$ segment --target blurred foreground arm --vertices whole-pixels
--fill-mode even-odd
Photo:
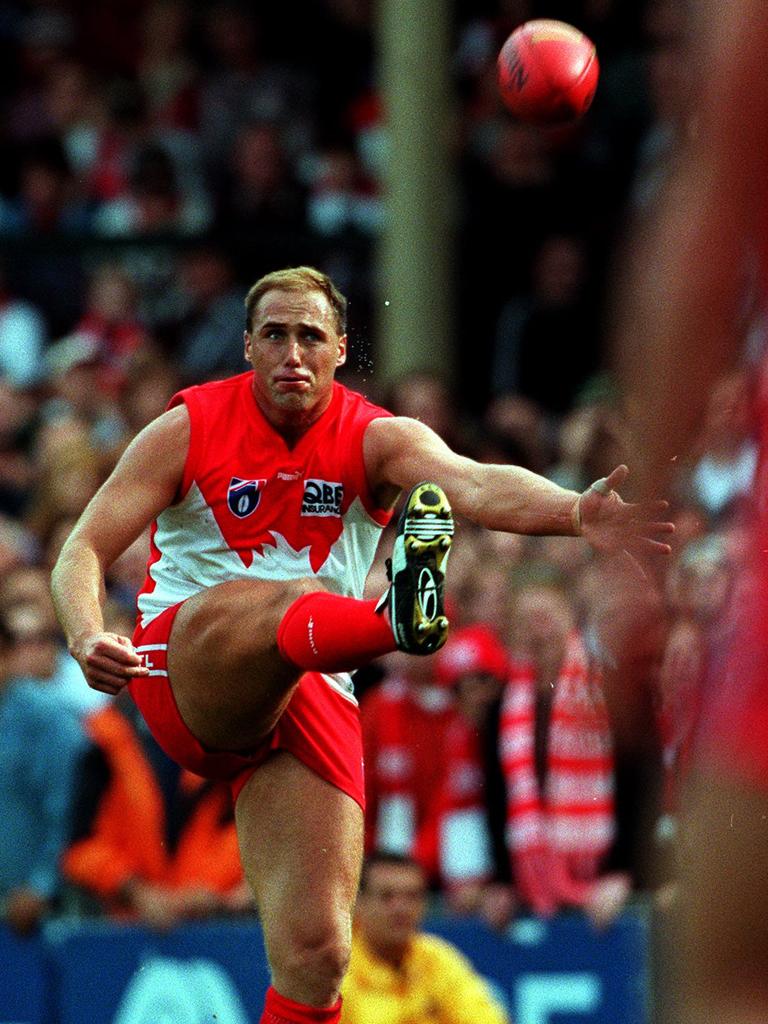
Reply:
[[[768,44],[768,21],[763,0],[702,0],[691,19],[694,52],[687,61],[692,73],[690,122],[656,216],[632,238],[633,257],[628,265],[625,292],[619,299],[616,344],[633,441],[632,477],[641,498],[668,493],[676,456],[686,455],[716,378],[734,362],[743,333],[743,311],[750,258],[764,258],[766,219],[765,181],[768,177],[768,90],[765,67]]]

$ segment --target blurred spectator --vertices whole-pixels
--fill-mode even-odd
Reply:
[[[726,668],[726,652],[730,650],[735,621],[728,613],[734,589],[734,566],[729,557],[724,538],[716,533],[711,533],[699,539],[690,541],[682,551],[668,578],[668,598],[670,606],[670,627],[659,676],[661,725],[666,786],[665,812],[671,817],[677,814],[681,791],[690,763],[700,709],[706,688],[718,686]]]
[[[355,917],[350,967],[342,986],[342,1024],[488,1024],[506,1024],[509,1018],[487,984],[474,970],[468,960],[446,941],[420,931],[426,908],[426,879],[420,866],[409,858],[379,854],[369,858],[363,868]]]
[[[157,930],[166,930],[183,921],[251,908],[252,903],[243,880],[229,790],[225,786],[207,782],[179,769],[164,755],[151,736],[127,694],[87,718],[85,725],[90,742],[79,777],[72,840],[61,861],[66,879],[90,896],[99,911],[118,917],[132,917]]]
[[[68,336],[51,346],[47,354],[47,365],[49,376],[49,396],[41,410],[42,422],[35,438],[41,469],[49,469],[54,458],[67,447],[88,445],[96,452],[111,452],[121,444],[125,428],[120,412],[114,405],[114,396],[104,384],[110,379],[110,373],[102,358],[98,337],[85,334]]]
[[[437,801],[440,873],[451,908],[462,913],[479,913],[492,927],[504,927],[516,909],[511,883],[510,859],[506,843],[506,791],[498,753],[499,721],[502,694],[509,672],[509,655],[492,629],[480,623],[457,630],[437,657],[436,674],[441,683],[454,694],[457,710],[448,730],[439,796]]]
[[[127,371],[126,383],[121,395],[120,410],[127,426],[126,441],[128,441],[152,420],[163,413],[170,398],[182,386],[179,373],[169,359],[164,358],[154,351],[142,350],[130,361]]]
[[[15,389],[0,376],[0,513],[18,516],[26,504],[34,484],[35,471],[30,451],[38,407],[32,395]]]
[[[584,383],[598,366],[599,347],[598,326],[590,304],[587,257],[582,239],[566,235],[550,235],[539,246],[534,257],[531,284],[526,291],[510,299],[502,309],[497,326],[492,366],[492,388],[495,393],[517,392],[534,401],[547,412],[561,414],[570,408]]]
[[[78,190],[67,155],[58,139],[45,139],[30,145],[21,162],[18,191],[11,199],[0,198],[0,234],[13,236],[26,235],[40,235],[56,233],[75,234],[86,232],[90,225],[90,214]]]
[[[604,880],[615,894],[615,903],[606,908],[601,872],[616,837],[612,740],[599,670],[586,651],[583,639],[576,630],[571,602],[557,587],[531,585],[520,590],[515,600],[516,656],[503,699],[500,724],[500,752],[507,793],[507,833],[517,893],[536,914],[550,916],[563,906],[582,907],[602,922],[619,912],[630,891],[629,878]]]
[[[242,291],[234,286],[232,268],[228,260],[220,250],[210,247],[199,247],[186,254],[182,261],[181,276],[186,310],[179,323],[178,370],[184,381],[198,383],[218,376],[222,377],[244,371],[247,367],[243,352],[244,304]]]
[[[722,378],[712,389],[698,446],[699,453],[688,479],[688,492],[713,521],[740,499],[743,503],[750,494],[757,467],[757,445],[751,431],[749,382],[745,371],[739,370]]]
[[[194,189],[185,192],[181,184],[179,172],[167,147],[150,140],[136,150],[129,173],[125,192],[102,204],[94,216],[94,227],[97,233],[110,237],[147,236],[162,234],[188,235],[204,230],[210,222],[211,212],[205,195],[197,182]]]
[[[484,284],[483,292],[489,305],[488,310],[478,311],[476,305],[468,310],[467,331],[475,337],[492,337],[500,302],[523,287],[528,275],[530,255],[554,216],[552,190],[555,179],[555,164],[547,150],[544,132],[518,123],[503,115],[490,124],[476,148],[470,137],[462,166],[464,193],[465,224],[462,269],[470,276],[466,283]],[[491,266],[484,257],[490,238],[504,246],[505,259]]]
[[[110,236],[123,236],[134,233],[149,234],[164,231],[187,233],[203,229],[210,219],[211,209],[203,172],[200,141],[193,133],[165,124],[154,124],[142,84],[134,79],[112,78],[105,92],[104,114],[98,128],[97,142],[90,163],[83,170],[88,196],[97,207],[94,226],[98,233]]]
[[[111,396],[117,393],[124,382],[128,362],[137,351],[148,345],[149,339],[138,318],[135,285],[127,273],[117,264],[102,263],[92,273],[87,292],[84,315],[76,325],[69,339],[75,339],[83,352],[88,352],[88,343],[92,342],[93,360],[101,366],[100,389]],[[47,357],[52,367],[58,367],[58,354],[62,352],[62,359],[65,363],[67,349],[53,346]]]
[[[139,78],[147,98],[148,117],[153,126],[176,128],[186,131],[193,131],[197,128],[199,113],[198,72],[189,52],[190,21],[191,7],[180,0],[155,0],[145,9],[142,27],[142,50],[138,68]]]
[[[480,461],[511,463],[544,474],[551,458],[550,443],[547,420],[542,410],[536,403],[517,394],[505,393],[494,397],[486,407],[483,419],[483,447],[487,453]]]
[[[25,563],[8,569],[0,577],[0,612],[5,613],[14,605],[34,605],[43,610],[47,624],[56,629],[56,620],[47,571],[41,566]]]
[[[618,412],[605,397],[597,396],[593,399],[582,401],[561,419],[559,430],[557,460],[547,475],[562,486],[579,491],[584,489],[594,480],[607,475],[614,466],[622,463],[626,456],[626,427]]]
[[[365,845],[367,851],[382,851],[410,855],[420,864],[432,884],[438,881],[436,817],[436,805],[445,752],[446,732],[454,716],[452,694],[435,679],[432,659],[413,659],[395,653],[386,659],[387,674],[385,680],[364,696],[360,709],[366,770],[366,822]]]
[[[43,350],[47,340],[47,329],[44,319],[38,309],[12,294],[9,288],[4,268],[0,264],[0,380],[17,389],[30,387],[38,382],[43,372]]]
[[[465,452],[470,446],[466,425],[457,411],[457,401],[448,382],[437,370],[417,370],[395,380],[390,387],[384,403],[395,415],[412,417],[428,425],[456,451]]]
[[[357,232],[367,235],[375,235],[381,226],[384,214],[382,202],[376,194],[374,183],[365,177],[353,151],[341,149],[327,151],[320,155],[308,207],[308,222],[319,234],[329,236],[342,235],[349,232]]]
[[[228,150],[229,161],[219,209],[219,222],[224,229],[239,234],[251,235],[256,232],[266,230],[273,232],[298,230],[306,224],[306,192],[296,177],[285,149],[280,126],[272,120],[244,123],[232,137],[234,141]]]
[[[37,551],[33,536],[15,520],[0,513],[0,573],[6,573],[32,559]]]
[[[227,0],[220,0],[205,10],[204,31],[206,73],[201,84],[200,105],[200,133],[207,161],[213,169],[223,164],[231,143],[241,125],[256,122],[270,122],[283,127],[291,158],[307,150],[312,140],[315,90],[313,76],[303,67],[287,61],[283,63],[268,59],[263,52],[266,48],[260,34],[261,22],[252,11]]]
[[[38,436],[40,459],[37,480],[25,513],[25,522],[41,542],[47,538],[53,526],[61,517],[78,517],[102,482],[102,464],[81,423],[61,423],[64,428],[72,427],[71,433],[57,430],[51,423]]]
[[[48,130],[60,140],[73,171],[80,177],[85,177],[96,156],[103,112],[103,99],[92,76],[83,64],[70,59],[65,59],[52,65],[47,76],[44,99]]]
[[[47,127],[44,94],[46,80],[65,55],[75,39],[75,24],[72,15],[59,5],[34,4],[18,14],[16,28],[18,47],[16,55],[19,78],[15,94],[7,97],[7,126],[13,139],[23,141],[38,137]],[[13,17],[12,9],[6,8],[6,17]]]
[[[34,593],[34,588],[39,586],[39,576],[45,571],[31,566],[17,568],[13,575],[17,592],[15,597],[12,589],[5,592],[2,612],[10,628],[14,641],[10,662],[11,673],[20,678],[30,678],[44,685],[51,707],[55,706],[59,717],[70,716],[80,725],[84,714],[107,703],[106,696],[85,686],[83,676],[77,663],[68,653],[54,616],[50,593]],[[25,588],[29,593],[29,597],[22,597]]]
[[[0,917],[22,936],[35,930],[53,908],[61,894],[59,863],[69,829],[75,770],[85,742],[77,717],[60,711],[57,700],[44,679],[33,676],[35,669],[42,668],[50,647],[50,630],[38,621],[39,634],[31,632],[34,622],[21,611],[10,629],[4,617],[0,617],[0,734],[0,803],[5,841],[0,844]],[[13,666],[24,669],[24,675],[13,675]]]
[[[500,558],[483,543],[485,533],[479,532],[477,539],[478,558],[474,565],[469,565],[463,579],[457,581],[455,592],[462,624],[480,624],[488,625],[500,634],[508,630],[512,573],[515,564],[510,560]]]
[[[645,29],[651,45],[644,57],[647,92],[651,110],[650,120],[640,141],[631,193],[631,205],[640,213],[650,209],[658,198],[670,169],[671,158],[682,133],[688,129],[682,118],[689,108],[688,95],[691,79],[686,66],[683,43],[686,31],[684,9],[669,0],[655,0],[648,5],[645,20]]]

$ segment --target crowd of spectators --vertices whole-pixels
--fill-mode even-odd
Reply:
[[[318,263],[352,299],[352,331],[361,363],[376,355],[373,248],[383,222],[382,169],[386,160],[386,121],[376,89],[375,5],[357,0],[310,0],[298,5],[199,4],[186,0],[117,4],[37,2],[2,5],[0,75],[3,82],[0,181],[0,808],[7,824],[0,850],[0,912],[21,933],[54,909],[137,916],[159,928],[191,916],[251,909],[237,864],[231,813],[221,792],[172,768],[127,706],[89,690],[62,645],[48,591],[48,574],[76,518],[136,432],[158,414],[178,387],[242,370],[243,292],[260,273],[288,263]],[[462,392],[429,368],[386,387],[368,373],[364,390],[396,411],[424,419],[456,448],[481,460],[520,463],[578,490],[623,461],[627,438],[608,369],[606,302],[625,224],[651,207],[678,124],[685,75],[674,55],[681,27],[675,2],[488,0],[456,5],[454,41],[459,183],[457,348]],[[621,618],[620,600],[579,540],[499,535],[462,523],[451,567],[454,637],[440,657],[413,661],[394,654],[358,672],[368,768],[367,848],[412,856],[453,913],[479,913],[499,928],[522,910],[545,915],[577,906],[602,928],[634,892],[662,885],[639,865],[638,775],[620,742],[601,670],[612,658],[601,642],[600,623]],[[671,511],[678,527],[670,567],[649,613],[647,682],[660,784],[649,842],[660,848],[674,837],[677,786],[690,754],[700,688],[712,684],[730,625],[757,461],[749,411],[766,386],[760,368],[765,327],[751,307],[745,310],[745,359],[714,394],[695,459],[681,468]],[[564,18],[588,30],[599,46],[604,76],[593,112],[580,124],[542,131],[515,124],[500,107],[494,84],[494,53],[510,28],[536,14]],[[131,634],[134,597],[144,575],[148,539],[142,536],[108,572],[107,629]],[[385,586],[381,565],[369,580],[372,595]],[[347,379],[361,385],[354,357]]]

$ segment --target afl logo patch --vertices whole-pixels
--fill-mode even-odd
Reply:
[[[236,477],[232,477],[227,492],[227,503],[230,510],[235,516],[242,519],[247,517],[255,511],[259,504],[262,490],[266,483],[266,479],[243,479]]]

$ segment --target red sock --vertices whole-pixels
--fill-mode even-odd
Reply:
[[[298,1003],[279,994],[271,985],[266,992],[264,1012],[258,1024],[337,1024],[340,1020],[342,1001],[340,997],[332,1007],[326,1008],[317,1008]]]
[[[375,612],[377,600],[364,601],[320,591],[303,595],[288,608],[278,629],[277,638],[278,647],[283,657],[299,668],[311,671],[333,672],[352,671],[374,658],[395,650],[396,646],[388,618]]]

